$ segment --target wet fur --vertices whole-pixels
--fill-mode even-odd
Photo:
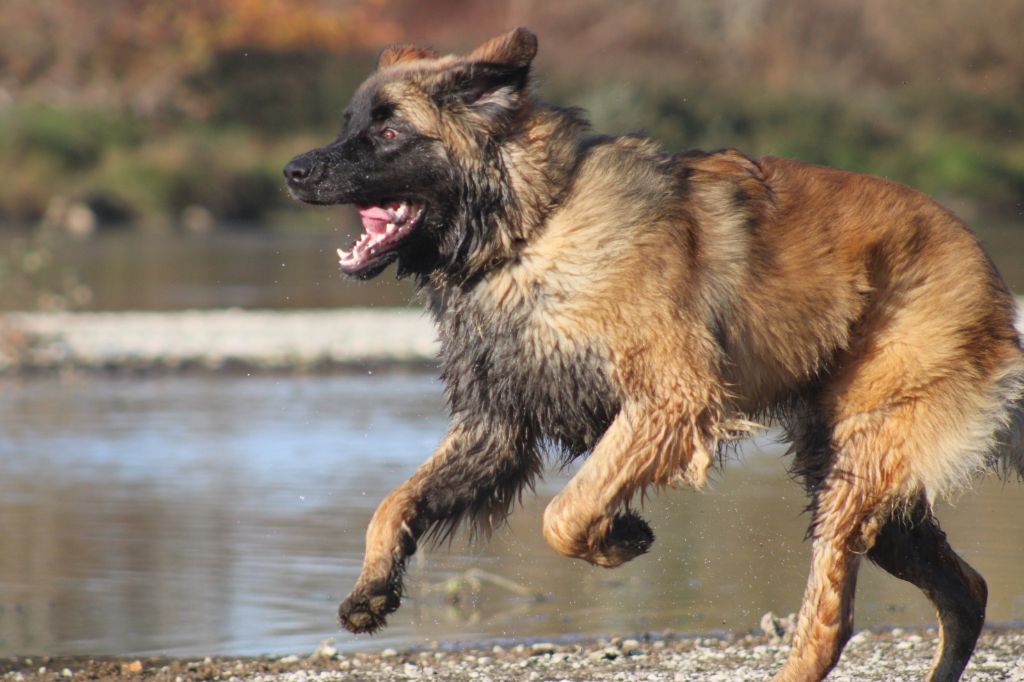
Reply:
[[[864,553],[887,571],[922,588],[939,610],[943,639],[929,680],[958,680],[984,620],[984,580],[949,548],[930,511],[936,496],[953,493],[989,466],[1024,474],[1024,357],[1014,325],[1016,302],[966,226],[924,195],[887,180],[775,158],[751,159],[736,151],[667,153],[646,138],[593,136],[579,111],[542,104],[531,92],[528,75],[537,40],[522,29],[497,37],[463,58],[405,46],[385,50],[378,70],[356,94],[340,139],[301,158],[321,175],[316,184],[291,187],[299,198],[320,203],[358,202],[400,190],[427,203],[429,217],[394,255],[400,275],[416,278],[437,324],[451,427],[431,459],[384,500],[370,524],[362,576],[340,610],[342,625],[355,632],[376,630],[399,604],[404,563],[424,537],[447,534],[465,520],[484,532],[502,521],[541,468],[543,452],[589,457],[544,513],[543,532],[552,548],[609,568],[647,551],[655,537],[629,505],[653,485],[703,484],[722,444],[750,429],[751,420],[779,419],[792,443],[793,465],[810,494],[812,566],[791,655],[778,680],[821,680],[833,666],[852,630],[855,572]],[[368,137],[376,125],[403,125],[404,147],[382,147]],[[382,102],[391,118],[375,123]]]

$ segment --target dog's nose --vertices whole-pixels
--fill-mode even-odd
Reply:
[[[294,158],[284,167],[283,172],[289,183],[294,184],[301,184],[309,179],[313,173],[315,166],[315,161],[308,155],[301,155]]]

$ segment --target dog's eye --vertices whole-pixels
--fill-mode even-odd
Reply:
[[[381,138],[387,140],[391,140],[395,139],[399,135],[398,131],[392,128],[383,128],[379,134]]]

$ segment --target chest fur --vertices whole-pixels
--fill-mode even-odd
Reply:
[[[608,376],[606,359],[591,329],[560,314],[542,292],[505,291],[496,296],[494,289],[482,286],[449,299],[437,316],[442,346],[443,374],[452,413],[466,418],[481,410],[498,419],[511,420],[524,427],[534,443],[553,446],[573,457],[591,450],[619,410],[619,402]]]

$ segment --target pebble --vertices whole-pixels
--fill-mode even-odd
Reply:
[[[772,641],[769,636],[738,636],[729,638],[701,637],[699,646],[694,640],[621,638],[599,641],[564,643],[543,642],[497,650],[491,646],[474,648],[470,645],[456,651],[398,651],[391,649],[378,653],[346,653],[342,660],[291,656],[280,659],[233,659],[208,662],[188,661],[161,661],[156,679],[216,679],[252,682],[330,682],[354,679],[367,682],[389,682],[393,680],[442,680],[454,682],[499,682],[510,679],[531,682],[557,682],[563,679],[592,682],[751,682],[770,678],[783,666],[790,647]],[[860,633],[853,639],[830,678],[840,681],[861,680],[919,680],[926,673],[938,635],[933,631]],[[976,653],[963,678],[976,682],[1024,682],[1024,629],[989,629],[984,632]],[[0,680],[38,680],[41,660],[32,665],[23,659],[5,661],[7,673],[0,673]],[[97,677],[111,662],[76,661],[75,671],[65,667],[60,676]],[[65,661],[47,660],[45,679],[53,680]],[[128,659],[113,664],[137,667],[156,673],[153,663]],[[359,668],[356,674],[348,671],[348,662]],[[640,653],[629,654],[636,647]]]

